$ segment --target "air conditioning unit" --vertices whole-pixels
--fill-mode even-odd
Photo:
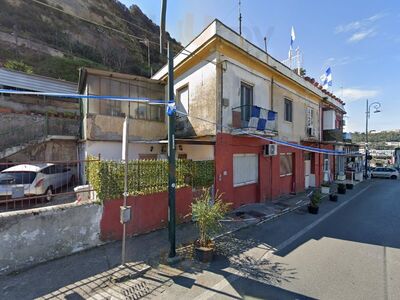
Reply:
[[[276,156],[278,153],[278,145],[276,144],[270,144],[268,145],[264,145],[264,156]]]

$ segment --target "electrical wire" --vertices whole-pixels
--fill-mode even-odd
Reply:
[[[0,89],[0,94],[2,93],[18,95],[24,95],[45,96],[54,97],[86,99],[109,100],[122,101],[139,102],[152,104],[157,105],[162,105],[175,106],[176,104],[173,100],[160,100],[145,98],[137,98],[118,96],[109,96],[87,95],[78,94],[58,93],[33,92],[27,91],[18,91],[14,90]],[[273,143],[294,148],[300,150],[317,153],[340,156],[346,156],[350,154],[357,154],[355,153],[346,153],[342,151],[338,151],[323,149],[291,143],[277,139],[269,138],[250,133],[243,130],[238,130],[238,133],[252,137],[260,139]],[[218,128],[222,129],[226,129],[229,131],[235,130],[232,126],[220,125],[215,122],[199,117],[188,114],[178,110],[176,110],[176,113],[184,116],[200,120],[207,123],[214,125]]]
[[[150,44],[151,43],[156,45],[159,46],[159,43],[154,42],[148,39],[142,38],[115,28],[102,24],[98,23],[94,21],[90,20],[84,18],[65,11],[59,8],[40,1],[38,0],[30,0],[35,3],[52,9],[62,13],[78,19],[87,23],[101,27],[130,37],[142,42],[146,40],[148,40]]]
[[[282,140],[264,137],[244,131],[245,130],[238,130],[237,132],[241,134],[257,138],[283,146],[286,146],[300,150],[317,153],[338,156],[347,156],[353,154],[358,154],[358,152],[347,153],[343,151],[337,151],[324,149],[301,145],[284,141]],[[215,122],[202,118],[190,115],[181,111],[176,110],[176,114],[177,113],[184,116],[189,117],[196,119],[215,125],[221,129],[226,129],[231,132],[234,128],[230,126],[222,125],[218,124]]]

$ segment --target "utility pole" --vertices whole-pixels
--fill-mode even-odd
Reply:
[[[160,54],[163,54],[164,50],[166,27],[166,14],[167,4],[167,0],[161,0],[161,7],[160,26]]]
[[[176,170],[175,147],[175,110],[171,110],[168,114],[168,159],[169,163],[168,184],[168,202],[169,206],[168,213],[169,227],[169,231],[170,249],[169,258],[174,258],[176,255],[176,207],[175,203],[176,189]],[[170,103],[174,101],[174,69],[173,58],[172,43],[168,40],[168,100]]]
[[[368,177],[368,127],[369,113],[370,115],[369,108],[369,102],[367,98],[366,103],[366,130],[365,135],[366,133],[365,146],[365,169],[364,176],[366,180]]]
[[[121,263],[123,266],[126,262],[126,225],[131,219],[131,207],[127,206],[128,186],[128,170],[129,148],[129,114],[125,118],[123,126],[123,133],[122,154],[122,158],[124,161],[124,185],[123,204],[120,208],[120,221],[123,225],[122,248],[121,259]],[[130,111],[130,101],[128,104],[128,111]]]

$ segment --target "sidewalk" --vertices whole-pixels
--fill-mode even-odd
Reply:
[[[109,297],[112,289],[113,295],[121,295],[115,299],[131,297],[136,300],[139,296],[171,284],[171,276],[166,277],[163,273],[169,274],[170,270],[164,270],[164,272],[150,271],[150,265],[156,266],[166,258],[169,250],[168,233],[167,228],[144,235],[128,239],[126,252],[128,264],[124,267],[119,267],[121,255],[121,242],[114,242],[66,257],[47,262],[17,273],[0,277],[0,299],[30,299],[43,296],[43,299],[80,299],[95,295],[94,299],[103,299]],[[231,233],[252,225],[273,219],[307,204],[309,201],[306,194],[302,194],[291,197],[283,198],[273,202],[252,204],[243,206],[228,215],[223,222],[223,233],[219,236]],[[197,238],[197,232],[193,223],[177,225],[177,246],[189,245]],[[178,251],[181,256],[191,255],[184,252],[192,247],[183,247]],[[145,271],[148,280],[142,282],[138,279]]]

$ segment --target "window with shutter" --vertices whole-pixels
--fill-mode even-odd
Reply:
[[[233,183],[235,187],[249,184],[258,183],[258,154],[233,154]]]

